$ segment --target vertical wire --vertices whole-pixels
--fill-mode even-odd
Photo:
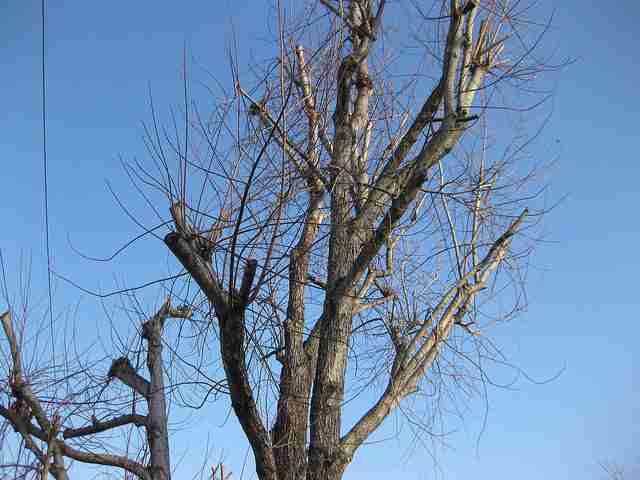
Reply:
[[[43,152],[44,190],[45,230],[47,265],[48,295],[49,303],[49,312],[51,333],[52,351],[53,356],[55,357],[55,348],[53,324],[53,304],[52,293],[51,270],[51,257],[49,233],[49,216],[48,193],[48,173],[47,146],[46,103],[46,72],[45,68],[46,36],[45,0],[41,0],[41,14],[42,42],[41,46],[42,52],[42,91],[42,130]]]

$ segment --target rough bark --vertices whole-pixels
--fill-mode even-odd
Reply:
[[[292,251],[289,266],[289,294],[285,332],[285,347],[280,378],[280,391],[276,419],[272,431],[274,453],[279,480],[290,480],[305,478],[307,469],[307,433],[309,422],[309,401],[316,361],[316,348],[311,352],[305,350],[304,339],[305,317],[305,289],[308,274],[310,249],[318,231],[322,216],[320,208],[323,194],[320,185],[314,181],[312,197],[305,220],[305,225],[299,241]]]

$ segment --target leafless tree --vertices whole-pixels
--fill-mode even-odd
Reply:
[[[58,374],[52,379],[40,379],[37,371],[28,372],[23,368],[22,347],[9,311],[2,314],[1,318],[3,330],[9,346],[11,366],[1,390],[13,401],[6,406],[0,405],[0,413],[19,435],[24,447],[33,454],[34,463],[22,465],[18,462],[13,466],[23,477],[32,473],[46,479],[50,473],[56,480],[69,478],[64,462],[64,457],[80,462],[121,468],[143,479],[166,479],[170,470],[170,457],[161,340],[163,325],[167,317],[183,318],[191,314],[186,308],[173,309],[168,300],[158,312],[142,326],[142,336],[148,344],[146,359],[149,376],[149,381],[138,374],[127,358],[123,357],[114,360],[106,378],[106,383],[115,378],[132,390],[146,403],[146,414],[124,413],[116,408],[114,412],[105,413],[116,405],[123,408],[122,402],[113,397],[105,401],[96,399],[95,393],[69,388],[64,396],[50,397],[45,395],[57,390],[55,384],[73,384],[76,377],[85,377],[89,369],[87,365],[79,366],[74,373],[68,370],[72,362],[67,361],[63,369],[53,365],[41,367],[45,375]],[[144,428],[149,455],[149,464],[145,465],[122,455],[115,455],[112,451],[93,448],[82,441],[87,438],[126,425],[133,425]],[[84,382],[83,384],[102,389],[106,386],[100,382]],[[84,418],[85,424],[78,427],[68,426]],[[104,419],[98,419],[96,411],[109,416]],[[87,392],[91,401],[85,401]],[[35,391],[36,386],[44,391]]]
[[[257,476],[262,480],[340,480],[358,449],[410,396],[435,413],[450,397],[451,387],[468,394],[485,378],[484,363],[501,355],[488,338],[489,327],[524,308],[523,273],[533,240],[523,233],[544,210],[528,210],[543,185],[523,153],[534,135],[518,133],[500,148],[504,128],[496,126],[495,138],[487,127],[491,118],[522,117],[530,110],[505,103],[511,93],[526,94],[536,76],[549,67],[534,50],[548,25],[523,18],[531,7],[517,0],[453,0],[425,5],[421,2],[390,3],[383,0],[323,0],[304,2],[298,21],[286,21],[279,5],[275,57],[254,69],[257,81],[248,88],[233,57],[234,88],[207,117],[185,95],[183,131],[174,119],[174,133],[160,126],[155,114],[146,131],[150,163],[127,163],[126,172],[153,211],[158,211],[153,191],[169,200],[170,221],[163,218],[160,227],[171,227],[163,240],[177,261],[164,304],[141,328],[149,379],[144,378],[126,355],[114,360],[104,382],[88,381],[91,401],[64,416],[55,409],[73,404],[74,391],[45,405],[22,366],[21,349],[9,312],[1,317],[12,355],[6,397],[26,407],[4,406],[0,410],[41,467],[57,478],[68,478],[63,457],[121,468],[140,478],[166,479],[171,477],[165,377],[162,354],[164,321],[169,317],[181,319],[204,356],[221,361],[231,406],[253,451]],[[73,449],[71,439],[86,439],[130,423],[145,429],[143,460],[114,455],[87,441],[83,450]],[[144,414],[116,411],[80,426],[65,427],[65,420],[76,421],[97,405],[110,407],[97,391],[115,379],[145,402]],[[344,403],[357,394],[374,400],[359,418],[343,418]],[[420,56],[408,59],[393,43],[411,42]],[[177,353],[197,378],[209,360],[193,364]],[[500,311],[491,300],[505,300],[511,287],[512,308]],[[424,416],[420,427],[432,428]]]

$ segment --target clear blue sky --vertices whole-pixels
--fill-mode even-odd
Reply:
[[[512,390],[490,389],[487,423],[482,436],[482,404],[469,413],[462,428],[445,439],[446,444],[408,445],[409,435],[368,446],[347,471],[346,479],[387,479],[391,474],[410,479],[601,479],[597,461],[612,460],[640,476],[640,387],[638,355],[640,293],[635,281],[640,264],[640,204],[638,142],[640,57],[638,53],[640,8],[634,1],[592,2],[569,0],[544,6],[556,9],[550,47],[577,58],[577,62],[551,78],[555,86],[554,109],[539,155],[559,154],[559,161],[549,177],[556,198],[568,193],[568,198],[546,218],[545,233],[551,242],[540,247],[529,276],[529,310],[516,321],[498,330],[496,339],[518,364],[535,379],[547,379],[563,368],[561,377],[543,386],[520,380]],[[166,115],[168,106],[180,102],[182,53],[185,43],[192,57],[228,84],[227,49],[234,27],[244,61],[265,54],[263,38],[269,37],[265,19],[266,1],[144,2],[50,2],[48,14],[47,82],[51,242],[54,269],[95,289],[112,287],[126,276],[127,285],[141,283],[166,272],[166,256],[157,245],[136,247],[116,264],[89,264],[72,251],[67,238],[90,253],[103,256],[140,231],[116,206],[105,185],[106,179],[125,195],[128,184],[117,158],[143,154],[141,122],[149,120],[147,89],[152,86],[156,103]],[[44,254],[41,136],[39,2],[1,2],[0,11],[0,157],[2,186],[0,244],[12,277],[17,275],[19,255],[32,255],[36,291],[44,292],[46,264]],[[233,420],[220,429],[226,416],[225,400],[210,414],[212,459],[222,453],[232,470],[239,472],[246,449]],[[76,321],[99,326],[101,311],[93,299],[57,282],[56,308],[60,310],[82,298]],[[195,425],[188,435],[182,434],[180,446],[202,443],[204,428]],[[200,462],[187,456],[179,468],[183,479]]]

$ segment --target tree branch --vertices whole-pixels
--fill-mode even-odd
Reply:
[[[215,276],[210,266],[207,262],[198,252],[187,238],[182,234],[178,232],[171,232],[165,236],[165,243],[176,257],[199,285],[202,290],[212,303],[218,315],[224,315],[229,307],[227,300],[228,296],[221,283]]]
[[[48,419],[46,414],[39,401],[32,391],[30,386],[23,377],[21,356],[20,349],[11,318],[11,314],[8,310],[0,316],[0,321],[2,324],[5,335],[10,345],[10,350],[13,362],[12,377],[10,380],[10,384],[13,394],[17,399],[26,401],[29,406],[41,429],[47,432],[51,431],[52,426]]]
[[[97,421],[88,426],[76,428],[66,428],[63,432],[63,439],[70,439],[90,435],[103,432],[115,428],[126,425],[133,424],[139,427],[148,425],[147,418],[146,416],[137,414],[127,414],[105,421]]]
[[[109,466],[121,468],[135,475],[142,480],[153,480],[152,474],[141,464],[123,456],[102,453],[101,454],[79,450],[72,447],[60,440],[56,440],[56,445],[64,456],[80,462],[92,464]]]
[[[127,357],[120,357],[112,362],[111,366],[108,372],[108,377],[113,377],[117,378],[126,385],[133,389],[137,393],[146,399],[148,399],[150,388],[150,383],[136,372]]]
[[[341,448],[345,461],[350,460],[355,451],[398,405],[403,398],[415,391],[418,383],[432,363],[440,347],[447,338],[456,322],[462,319],[474,297],[484,286],[490,274],[495,270],[506,254],[512,238],[519,230],[528,213],[527,208],[494,243],[480,264],[461,279],[452,290],[455,294],[426,342],[421,345],[408,361],[403,358],[414,349],[418,339],[426,333],[428,322],[415,334],[411,344],[402,351],[396,353],[396,359],[385,392],[369,411],[359,420],[341,440]],[[474,277],[476,271],[480,272],[479,281],[469,285],[468,280]],[[448,294],[443,297],[440,303],[448,302],[452,297]],[[440,310],[439,305],[430,316],[435,316]]]
[[[262,422],[249,380],[245,355],[245,327],[244,323],[245,307],[240,299],[240,294],[234,290],[226,292],[207,261],[198,253],[193,244],[184,234],[193,228],[185,221],[179,231],[170,233],[165,238],[165,242],[171,251],[195,280],[214,307],[220,326],[220,346],[223,364],[229,386],[234,411],[253,449],[256,459],[256,466],[260,480],[277,480],[275,463],[268,433]],[[251,287],[257,264],[249,263],[241,287],[246,293]]]

